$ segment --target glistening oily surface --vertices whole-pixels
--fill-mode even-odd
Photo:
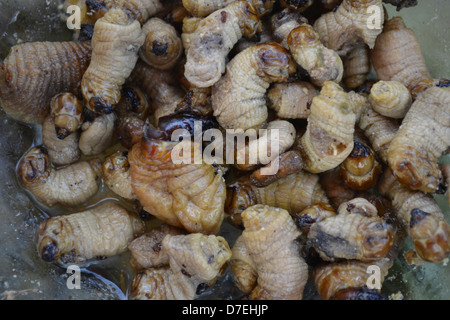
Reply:
[[[34,238],[37,224],[44,216],[43,211],[36,207],[30,199],[18,185],[15,173],[15,166],[19,159],[32,144],[40,142],[40,137],[33,137],[33,129],[17,123],[0,111],[0,161],[3,167],[0,173],[0,220],[0,298],[31,299],[122,299],[126,298],[120,288],[127,288],[132,275],[127,275],[131,269],[122,255],[98,262],[88,267],[89,271],[83,273],[81,277],[81,290],[71,290],[67,288],[66,281],[69,275],[65,269],[42,261],[36,251]],[[70,39],[71,35],[56,12],[58,1],[44,0],[0,1],[0,59],[5,58],[11,46],[23,41],[32,41],[45,40],[58,41]],[[396,12],[394,7],[386,5],[389,16],[399,15],[403,17],[406,25],[416,32],[431,75],[436,78],[445,77],[450,69],[450,61],[446,58],[450,52],[450,42],[447,17],[450,11],[450,2],[446,0],[419,0],[419,6]],[[428,262],[418,266],[409,266],[401,254],[383,285],[383,291],[388,295],[400,291],[405,299],[448,299],[450,295],[450,265],[436,265]],[[225,298],[233,297],[235,290],[230,286],[231,276],[224,276],[217,284],[221,291],[213,295],[209,291],[202,298],[214,297]],[[450,211],[445,196],[435,196],[444,212],[446,220],[450,220]],[[224,228],[219,234],[230,240],[228,244],[233,245],[233,229],[224,224]],[[313,288],[309,282],[304,293],[304,299],[317,299]],[[450,163],[450,157],[443,161]],[[411,244],[407,243],[406,251]]]

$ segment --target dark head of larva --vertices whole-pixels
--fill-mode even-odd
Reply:
[[[53,262],[59,258],[60,251],[57,244],[55,240],[51,238],[46,236],[41,241],[39,245],[39,253],[42,259],[47,262]]]
[[[294,221],[296,225],[301,231],[305,231],[309,230],[309,229],[314,222],[315,224],[316,220],[314,218],[307,214],[300,214],[302,215],[297,215],[294,217]]]
[[[342,289],[337,292],[332,296],[330,300],[385,300],[385,297],[375,289],[370,289],[366,287],[361,287],[363,288],[350,288]]]
[[[154,40],[152,43],[151,50],[150,50],[154,55],[158,57],[166,55],[168,53],[168,49],[169,45],[167,42],[161,42],[157,40]]]
[[[228,16],[227,12],[225,11],[221,11],[220,14],[220,19],[222,23],[226,23]]]
[[[109,114],[113,112],[113,108],[111,104],[107,103],[103,98],[99,97],[94,97],[90,99],[89,104],[94,111],[100,114]]]
[[[20,179],[23,183],[31,183],[34,181],[39,180],[46,177],[49,173],[51,166],[48,156],[48,153],[46,148],[42,146],[38,146],[31,149],[22,159],[19,163],[18,168],[18,175]]]
[[[92,38],[94,29],[94,25],[86,24],[82,24],[79,36],[77,40],[79,42],[90,41]]]
[[[104,1],[100,0],[87,0],[85,1],[88,11],[91,12],[95,12],[97,11],[105,8],[105,4]]]
[[[448,79],[440,79],[437,85],[437,87],[443,88],[444,87],[450,87],[450,80]]]
[[[273,81],[283,81],[296,72],[296,66],[289,52],[285,48],[280,45],[272,42],[258,45],[257,52],[260,63],[259,70],[262,74],[259,75],[269,77]]]
[[[63,140],[71,134],[73,132],[70,132],[67,128],[56,126],[55,125],[56,134],[58,139]]]
[[[358,141],[355,141],[354,143],[354,147],[352,151],[349,156],[350,157],[355,159],[360,158],[365,158],[372,155],[372,150],[366,145],[365,144]]]

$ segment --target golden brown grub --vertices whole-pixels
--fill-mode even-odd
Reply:
[[[326,48],[319,39],[319,35],[314,30],[312,26],[308,24],[302,24],[302,25],[292,30],[289,34],[287,42],[294,59],[303,69],[307,71],[313,84],[320,87],[327,81],[332,81],[339,83],[342,79],[344,70],[343,63],[339,55],[333,50]]]
[[[283,153],[279,156],[278,161],[279,168],[275,174],[268,175],[262,170],[269,170],[270,164],[256,170],[250,175],[250,180],[251,184],[257,187],[264,187],[274,182],[291,174],[295,173],[303,169],[303,164],[301,154],[298,150],[290,150]]]
[[[140,50],[139,54],[142,60],[155,68],[164,70],[173,68],[179,60],[184,52],[184,50],[181,39],[176,29],[170,24],[159,18],[155,17],[149,20],[141,27],[145,35],[145,41]]]
[[[343,203],[339,206],[338,210],[338,214],[359,214],[366,217],[375,217],[380,216],[377,207],[373,204],[367,199],[362,197],[359,197]]]
[[[440,264],[450,253],[450,227],[444,219],[444,215],[432,195],[417,191],[410,190],[399,182],[388,168],[384,173],[378,187],[379,192],[391,200],[399,221],[408,232],[416,251],[423,260]]]
[[[125,12],[118,8],[113,8],[106,13],[105,16],[98,20],[95,25],[92,41],[92,58],[88,68],[83,76],[81,83],[82,93],[86,107],[92,111],[102,114],[107,113],[111,113],[121,97],[121,88],[125,81],[129,76],[135,66],[138,56],[138,50],[143,45],[145,38],[138,21],[130,19]],[[104,74],[108,75],[106,80]]]
[[[91,46],[89,42],[80,43],[70,42],[30,42],[11,47],[10,53],[0,65],[0,100],[3,110],[11,117],[18,121],[29,123],[42,123],[48,115],[50,110],[50,101],[56,95],[62,92],[80,93],[80,82],[85,71],[88,67],[91,57]],[[67,65],[70,65],[70,72],[67,72]]]
[[[332,206],[327,203],[317,203],[307,207],[303,210],[297,213],[293,213],[292,217],[296,225],[302,233],[302,234],[307,235],[312,225],[315,223],[336,215],[337,214],[335,210]]]
[[[328,261],[335,261],[341,259],[368,261],[373,261],[378,260],[386,256],[393,244],[394,228],[379,217],[367,217],[357,213],[343,213],[323,220],[312,225],[308,234],[308,244],[315,249],[323,260]]]
[[[302,12],[309,8],[314,2],[314,0],[281,0],[280,2],[283,7],[288,8],[295,11]]]
[[[440,81],[431,78],[424,59],[421,48],[414,31],[406,27],[405,23],[401,17],[394,17],[385,23],[383,33],[377,38],[375,46],[371,53],[371,58],[373,66],[379,80],[392,81],[399,81],[408,88],[414,99],[421,92],[435,85]]]
[[[388,163],[393,173],[401,183],[413,190],[419,190],[428,193],[432,193],[438,190],[443,181],[442,173],[438,164],[438,160],[450,146],[450,103],[450,88],[442,88],[432,87],[421,94],[415,101],[404,119],[397,133],[394,137],[388,149]]]
[[[185,76],[189,82],[198,87],[209,87],[215,84],[221,77],[225,70],[227,55],[238,41],[241,37],[251,38],[257,33],[261,32],[261,23],[254,8],[247,1],[236,1],[224,8],[216,11],[207,17],[201,20],[191,37],[190,43],[186,55]]]
[[[246,175],[227,187],[227,199],[226,212],[230,217],[232,222],[237,226],[241,226],[241,212],[251,206],[257,204],[262,204],[270,206],[277,207],[287,210],[290,214],[302,211],[306,207],[316,203],[329,202],[319,183],[319,176],[302,171],[299,171],[278,180],[265,187],[259,188],[251,184]]]
[[[129,242],[144,231],[144,223],[135,215],[114,202],[108,201],[88,210],[61,216],[52,217],[42,222],[37,231],[37,247],[40,257],[47,262],[61,262],[65,264],[72,263],[83,263],[89,260],[99,257],[108,257],[116,255],[126,251]]]
[[[163,224],[161,226],[153,229],[134,239],[128,246],[131,253],[133,262],[136,270],[147,269],[159,265],[169,265],[169,257],[165,249],[163,251],[162,242],[166,235],[176,235],[187,234],[184,230],[170,226],[171,225]]]
[[[47,150],[50,162],[57,166],[70,164],[76,162],[80,158],[81,154],[78,144],[79,138],[79,134],[75,132],[64,137],[64,139],[60,139],[55,128],[55,124],[51,116],[48,116],[44,122],[42,126],[42,138],[43,144]]]
[[[390,144],[397,132],[399,127],[399,124],[397,120],[383,116],[378,113],[370,106],[363,110],[358,123],[358,127],[363,130],[365,136],[368,138],[373,149],[385,165],[388,163],[388,151]]]
[[[271,27],[275,41],[279,43],[288,50],[289,48],[287,41],[289,35],[292,30],[296,28],[305,23],[308,23],[308,20],[300,13],[287,8],[272,16],[271,21]]]
[[[231,250],[227,242],[223,237],[209,236],[196,233],[186,235],[166,235],[162,241],[162,250],[166,252],[169,260],[169,265],[156,266],[142,271],[132,280],[130,296],[132,300],[192,300],[196,297],[198,288],[205,284],[212,285],[220,274],[231,256]]]
[[[346,159],[353,149],[354,143],[353,139],[356,119],[356,115],[347,97],[347,93],[336,83],[331,81],[326,81],[319,95],[313,98],[311,109],[311,113],[308,119],[307,132],[301,137],[301,149],[305,163],[305,170],[314,173],[324,172],[337,167]]]
[[[340,166],[340,171],[346,185],[351,188],[360,191],[367,190],[373,188],[376,184],[382,171],[382,167],[377,160],[375,151],[366,143],[358,139],[355,139],[353,150]]]
[[[249,300],[263,299],[284,300],[302,300],[304,287],[308,278],[308,266],[300,255],[300,244],[296,241],[300,234],[289,213],[283,209],[262,205],[255,205],[245,210],[242,214],[244,229],[242,236],[247,250],[255,265],[257,274],[257,287],[250,293]]]
[[[259,130],[259,137],[252,139],[245,145],[239,146],[239,143],[235,152],[235,166],[239,169],[245,171],[249,171],[262,164],[266,164],[276,169],[274,161],[277,161],[279,155],[291,148],[294,143],[296,132],[294,125],[285,120],[275,120],[268,123],[267,127]],[[275,146],[275,150],[271,149]]]
[[[137,197],[133,190],[131,185],[130,166],[128,160],[128,152],[118,151],[106,158],[102,165],[103,180],[108,188],[116,194],[126,199],[132,200],[137,199]]]
[[[145,210],[170,225],[183,228],[190,232],[199,232],[210,234],[218,232],[224,217],[224,206],[226,194],[225,183],[221,172],[216,172],[213,166],[203,162],[197,165],[193,162],[176,164],[172,160],[172,152],[175,147],[182,148],[182,143],[151,140],[146,138],[133,146],[128,158],[130,165],[132,184],[133,189],[138,197],[139,201]],[[174,150],[179,154],[182,149]],[[192,155],[194,150],[189,149]]]
[[[236,240],[233,246],[232,251],[232,255],[230,261],[230,265],[235,285],[241,290],[244,295],[248,295],[256,287],[258,274],[257,273],[255,264],[252,259],[246,246],[245,245],[244,239],[241,234]]]
[[[319,34],[320,38],[324,45],[330,49],[334,50],[341,56],[345,56],[357,46],[361,43],[367,44],[371,50],[374,48],[377,37],[382,31],[382,26],[370,29],[369,22],[373,13],[368,8],[372,6],[378,7],[380,16],[380,23],[382,24],[384,20],[384,12],[381,0],[344,0],[340,6],[335,11],[324,14],[314,23],[314,29]]]
[[[365,83],[370,72],[371,67],[370,56],[370,52],[369,48],[365,43],[361,43],[348,53],[342,60],[344,66],[343,81],[347,89],[355,89],[359,87]]]
[[[84,118],[83,111],[83,104],[74,94],[70,93],[60,93],[51,99],[50,106],[50,115],[54,123],[57,136],[61,140],[74,133],[80,128]]]
[[[149,113],[150,109],[149,99],[142,89],[132,85],[130,86],[123,86],[121,94],[121,99],[116,107],[115,112],[119,119],[120,120],[128,116],[132,116],[142,120],[146,119]]]
[[[267,92],[267,101],[268,107],[276,111],[277,117],[284,119],[307,119],[310,114],[310,108],[312,103],[312,99],[320,93],[313,85],[308,82],[300,81],[301,82],[283,83],[275,83]]]
[[[271,83],[278,82],[284,82],[295,72],[296,68],[295,63],[292,59],[288,51],[278,44],[274,43],[266,43],[253,46],[246,49],[235,56],[227,65],[227,71],[220,81],[213,86],[212,91],[212,107],[214,111],[214,115],[221,126],[226,129],[240,129],[245,130],[251,128],[257,128],[263,126],[268,117],[268,113],[265,94]]]
[[[47,152],[44,147],[34,147],[28,151],[20,161],[17,168],[19,180],[24,188],[30,192],[36,200],[46,206],[50,207],[57,204],[73,207],[83,203],[97,193],[101,179],[101,163],[99,159],[95,159],[88,161],[78,162],[58,170],[55,169],[50,162]]]
[[[324,190],[329,201],[332,206],[337,210],[339,206],[343,203],[352,199],[356,197],[357,191],[348,187],[347,187],[341,174],[340,175],[340,170],[341,169],[338,168],[327,171],[320,175],[320,185]]]
[[[381,80],[374,84],[371,89],[369,97],[369,100],[374,110],[384,116],[397,119],[403,119],[410,108],[412,103],[412,97],[409,91],[401,82],[395,81],[385,81]]]
[[[116,116],[114,112],[109,114],[101,115],[95,118],[92,122],[88,121],[84,122],[81,128],[82,131],[80,136],[79,143],[79,147],[82,153],[83,154],[88,156],[93,155],[97,155],[101,153],[111,146],[114,141],[115,137],[115,126]]]

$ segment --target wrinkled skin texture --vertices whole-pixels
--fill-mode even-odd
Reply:
[[[405,230],[407,231],[418,255],[424,260],[429,262],[440,263],[450,254],[450,227],[444,219],[444,216],[439,206],[431,195],[418,191],[414,191],[402,185],[395,177],[390,169],[386,169],[380,182],[377,188],[380,193],[390,199],[395,210],[395,214]]]
[[[378,35],[382,32],[382,28],[377,28],[369,29],[367,21],[370,17],[366,10],[371,6],[377,6],[381,15],[380,22],[382,24],[384,20],[384,12],[381,0],[344,0],[342,4],[338,7],[336,11],[330,12],[323,15],[314,23],[314,28],[319,35],[321,40],[325,46],[336,51],[341,56],[345,56],[352,50],[361,43],[367,44],[371,50],[373,48]]]
[[[144,34],[138,21],[129,19],[125,12],[118,8],[115,8],[108,11],[105,16],[98,20],[95,25],[92,41],[92,55],[91,62],[83,77],[81,84],[82,92],[86,107],[92,111],[100,114],[111,113],[115,106],[120,100],[122,86],[130,75],[137,61],[139,48],[143,45],[145,38]],[[108,79],[104,78],[104,74],[108,74]]]
[[[213,234],[218,231],[224,217],[224,205],[226,193],[224,180],[221,172],[215,173],[214,167],[203,162],[199,163],[175,164],[172,160],[172,151],[178,143],[144,139],[139,143],[134,145],[129,154],[129,159],[131,174],[132,186],[144,210],[173,226],[183,228],[191,232],[201,232],[207,234]],[[189,149],[184,151],[191,151],[191,145]]]
[[[214,115],[221,126],[227,129],[240,129],[245,130],[251,128],[257,128],[263,126],[268,116],[265,94],[271,83],[278,82],[284,82],[295,72],[296,68],[295,64],[288,51],[278,44],[274,43],[267,43],[253,46],[241,52],[232,59],[227,65],[227,70],[225,75],[221,79],[212,89],[212,107],[214,111]]]
[[[244,225],[245,229],[242,233],[243,240],[251,258],[254,263],[258,277],[257,280],[257,285],[250,294],[249,300],[285,300],[302,300],[304,287],[308,278],[308,266],[300,255],[299,245],[295,240],[301,235],[288,212],[282,209],[261,205],[256,205],[245,210],[242,215]]]
[[[129,242],[144,231],[144,223],[136,216],[129,212],[119,205],[114,202],[109,201],[88,210],[67,215],[52,217],[42,222],[37,232],[37,245],[38,251],[42,259],[48,262],[60,261],[64,263],[82,263],[97,257],[109,257],[126,251]]]
[[[49,160],[46,150],[42,147],[34,147],[28,151],[20,161],[17,168],[19,179],[23,187],[31,193],[38,202],[50,207],[59,204],[71,207],[75,207],[82,204],[98,192],[101,176],[101,164],[99,159],[94,159],[87,161],[81,161],[57,170],[53,167]]]
[[[11,117],[21,122],[42,124],[50,111],[50,101],[55,95],[64,92],[80,93],[80,82],[90,62],[91,56],[91,46],[89,42],[80,43],[70,42],[29,42],[12,47],[9,55],[0,65],[0,99],[3,110]],[[67,72],[66,65],[70,65],[71,71]]]
[[[379,81],[372,86],[369,97],[369,100],[373,109],[377,112],[384,116],[397,119],[403,119],[410,108],[412,103],[412,97],[409,91],[401,82],[395,81]]]
[[[399,181],[411,189],[428,193],[432,193],[438,190],[443,181],[442,173],[439,167],[438,160],[450,146],[450,103],[450,88],[441,88],[433,87],[428,89],[417,98],[409,110],[400,127],[390,144],[388,151],[387,158],[390,168]]]
[[[231,250],[226,240],[222,237],[194,233],[187,235],[173,235],[167,234],[163,239],[161,245],[161,250],[164,251],[168,258],[168,264],[164,264],[159,266],[154,266],[138,273],[131,285],[130,298],[136,300],[193,300],[196,296],[197,287],[201,284],[212,285],[222,270],[223,266],[231,258]]]
[[[189,47],[186,54],[185,76],[189,82],[198,87],[209,87],[215,84],[221,77],[225,71],[227,55],[238,41],[243,37],[251,38],[257,33],[261,31],[261,23],[253,7],[248,3],[244,1],[236,1],[224,8],[216,11],[204,19],[200,21],[195,31],[191,36]]]
[[[81,131],[79,142],[79,147],[82,153],[82,154],[90,156],[91,155],[97,155],[101,153],[107,149],[111,145],[115,138],[115,126],[116,116],[114,112],[109,114],[101,115],[95,118],[92,122],[88,121],[84,122],[81,127]]]
[[[369,48],[366,44],[362,43],[349,52],[342,60],[344,67],[343,80],[346,88],[350,89],[354,89],[362,85],[366,82],[368,74],[370,73],[371,66],[370,57],[370,52]]]
[[[103,180],[107,187],[116,194],[126,199],[133,200],[138,198],[132,188],[131,182],[130,167],[128,160],[127,153],[125,152],[119,151],[109,156],[103,163],[102,166],[102,172]]]

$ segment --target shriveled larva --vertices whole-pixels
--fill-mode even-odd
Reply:
[[[258,204],[263,204],[284,209],[291,213],[299,212],[311,204],[322,202],[329,202],[319,183],[319,176],[302,171],[299,171],[278,180],[265,187],[259,188],[252,185],[246,176],[229,185],[227,189],[227,196],[226,211],[234,225],[241,226],[241,213],[250,206]]]
[[[401,17],[394,17],[384,23],[383,31],[376,40],[376,44],[371,53],[371,58],[373,66],[379,80],[392,81],[398,81],[405,85],[410,91],[414,98],[425,89],[434,85],[436,80],[432,79],[428,71],[425,60],[423,56],[421,48],[414,31],[406,27],[405,23]]]
[[[319,94],[319,92],[313,85],[308,82],[302,81],[297,82],[285,83],[276,83],[268,90],[267,95],[268,107],[276,111],[277,117],[285,119],[307,119],[310,114],[310,109],[313,98]]]
[[[50,105],[50,115],[47,117],[42,126],[42,132],[43,144],[46,148],[51,162],[56,165],[65,165],[70,164],[78,160],[81,156],[81,152],[78,146],[79,135],[78,130],[81,126],[83,119],[83,106],[81,102],[77,97],[70,93],[61,93],[52,98]]]
[[[296,135],[296,130],[293,124],[285,120],[275,120],[268,123],[263,132],[255,139],[251,139],[248,144],[239,148],[235,151],[235,158],[236,156],[235,166],[242,170],[251,170],[265,160],[275,160],[276,157],[291,148],[294,143]],[[256,155],[255,160],[250,158]],[[277,148],[274,150],[271,148],[273,147]]]
[[[346,159],[353,149],[354,143],[353,138],[356,119],[356,115],[348,100],[346,92],[336,83],[331,81],[327,81],[322,88],[319,95],[313,98],[311,108],[311,113],[308,119],[307,132],[301,137],[301,143],[302,153],[304,154],[305,170],[315,173],[323,172],[337,167]]]
[[[391,199],[394,208],[398,219],[408,233],[416,251],[421,258],[426,261],[438,263],[442,262],[450,253],[450,227],[444,219],[444,215],[432,195],[417,191],[411,190],[403,185],[396,179],[391,170],[387,167],[378,186],[378,191],[383,195]]]
[[[246,295],[247,295],[256,287],[257,283],[257,277],[258,277],[255,264],[251,257],[247,248],[245,245],[244,239],[241,234],[236,240],[232,248],[232,255],[230,259],[230,265],[235,285]]]
[[[341,56],[345,56],[358,45],[362,42],[368,45],[370,49],[374,48],[377,37],[382,31],[382,27],[371,27],[369,22],[371,17],[368,8],[374,6],[378,7],[380,25],[384,20],[384,12],[381,0],[344,0],[337,10],[323,15],[314,23],[314,28],[319,35],[321,40],[327,48],[334,50]]]
[[[186,235],[166,235],[162,241],[162,248],[169,257],[169,265],[150,268],[142,271],[134,278],[131,287],[130,298],[136,300],[193,300],[196,296],[198,286],[202,284],[213,284],[231,256],[231,250],[227,242],[223,237],[193,233]]]
[[[160,227],[154,228],[146,232],[132,241],[128,246],[128,248],[131,252],[134,265],[137,270],[150,268],[154,266],[169,264],[169,257],[166,251],[162,247],[162,242],[165,236],[169,234],[172,235],[181,235],[187,233],[183,230],[163,223]]]
[[[250,176],[250,180],[251,184],[257,187],[263,187],[267,186],[276,181],[289,175],[299,171],[303,169],[303,164],[301,154],[298,150],[290,150],[283,153],[279,156],[278,163],[279,168],[275,174],[266,174],[268,169],[271,164],[267,165],[252,172]]]
[[[131,186],[130,166],[128,160],[128,156],[127,152],[119,151],[113,154],[106,158],[102,165],[102,172],[103,180],[108,188],[116,194],[126,199],[132,200],[137,199],[137,197]]]
[[[280,0],[281,5],[286,8],[288,8],[295,11],[302,12],[309,8],[314,2],[314,0]]]
[[[199,164],[192,163],[182,164],[184,163],[175,164],[172,159],[172,151],[179,142],[171,142],[161,141],[144,138],[132,148],[128,158],[130,163],[132,186],[141,204],[145,210],[168,224],[178,227],[184,228],[190,232],[200,232],[208,234],[214,234],[220,229],[224,216],[224,206],[226,194],[225,182],[221,172],[215,172],[214,167],[203,162]]]
[[[184,52],[182,41],[176,29],[172,25],[159,18],[155,17],[150,19],[141,27],[145,35],[145,41],[139,52],[141,59],[150,65],[158,69],[162,69],[164,70],[173,68],[178,62]]]
[[[46,262],[82,263],[94,258],[100,258],[113,256],[126,251],[129,244],[133,239],[144,231],[145,227],[143,221],[138,216],[133,213],[128,211],[113,201],[108,201],[88,210],[67,215],[51,217],[41,223],[37,232],[37,247],[40,257]]]
[[[18,121],[29,123],[42,123],[49,114],[51,99],[56,95],[63,92],[80,93],[80,82],[90,62],[91,56],[91,47],[90,42],[77,43],[73,42],[29,42],[12,47],[8,56],[0,65],[0,100],[3,110],[10,116]],[[70,64],[70,72],[65,68]]]
[[[205,17],[218,10],[224,8],[230,4],[237,1],[235,0],[186,0],[182,0],[183,6],[195,17]],[[271,12],[275,1],[273,0],[247,0],[256,10],[259,17],[263,17]]]
[[[356,138],[354,142],[354,148],[350,154],[339,167],[340,167],[340,171],[346,185],[351,188],[359,191],[368,190],[375,186],[382,171],[382,166],[377,160],[375,151],[366,143],[361,139]]]
[[[357,191],[348,187],[344,182],[344,180],[340,172],[340,167],[330,170],[320,174],[320,184],[325,192],[326,196],[329,200],[329,202],[336,210],[343,203],[352,199],[357,195]]]
[[[313,224],[310,229],[308,235],[308,244],[315,249],[323,260],[328,261],[335,261],[341,259],[368,261],[378,260],[385,257],[389,251],[393,243],[394,228],[379,217],[367,217],[357,213],[348,213],[344,212]]]
[[[271,25],[273,34],[275,41],[279,43],[288,50],[289,48],[287,41],[289,35],[292,30],[305,23],[308,23],[308,20],[300,13],[287,8],[272,16],[271,21]]]
[[[107,12],[104,16],[95,23],[94,32],[92,40],[92,58],[88,68],[84,74],[81,84],[82,93],[86,107],[95,112],[100,113],[111,113],[121,97],[121,88],[125,81],[130,75],[135,65],[138,58],[138,50],[143,45],[145,38],[144,34],[138,21],[129,18],[127,14],[119,8],[113,8]]]
[[[399,125],[398,121],[394,119],[386,117],[374,111],[370,105],[362,112],[357,126],[364,131],[364,134],[369,140],[373,149],[385,165],[388,163],[387,155],[390,143],[398,131]]]
[[[99,188],[101,173],[101,163],[99,159],[95,159],[88,161],[78,162],[57,170],[53,167],[49,159],[46,149],[43,147],[33,147],[24,156],[20,161],[17,168],[19,179],[24,188],[30,192],[35,198],[39,202],[49,207],[59,204],[67,206],[76,206],[83,203],[96,194]]]
[[[302,234],[307,235],[312,225],[315,223],[336,215],[336,211],[330,204],[326,203],[317,203],[307,207],[301,211],[292,214],[292,218],[293,218],[296,225],[302,233]]]
[[[238,40],[243,37],[251,38],[257,33],[261,31],[261,23],[254,8],[247,1],[236,1],[222,9],[219,9],[200,21],[196,29],[192,35],[189,47],[186,54],[185,76],[189,82],[198,87],[209,87],[215,84],[221,77],[225,71],[226,61],[226,57]]]
[[[412,104],[412,97],[408,89],[399,81],[384,81],[382,80],[377,82],[372,86],[369,97],[369,100],[374,110],[384,116],[397,119],[401,119],[405,116]]]
[[[301,67],[307,71],[313,84],[320,87],[327,81],[334,81],[338,84],[342,79],[344,70],[343,63],[340,57],[335,51],[324,46],[320,40],[318,34],[310,24],[303,24],[302,25],[292,30],[289,34],[287,42],[294,59]]]
[[[365,43],[361,43],[348,53],[342,60],[344,66],[343,79],[346,88],[351,90],[363,85],[366,81],[371,68],[370,56],[370,52],[369,48]]]
[[[433,87],[420,94],[415,101],[404,118],[400,127],[390,144],[388,151],[388,163],[393,173],[398,179],[403,184],[414,190],[420,190],[424,192],[433,193],[438,189],[443,180],[442,173],[438,164],[438,159],[450,147],[450,88],[443,88]]]
[[[300,255],[300,245],[296,240],[300,235],[289,213],[283,209],[262,205],[255,205],[245,210],[242,214],[244,229],[242,236],[250,256],[254,262],[258,276],[257,281],[257,285],[250,294],[249,299],[254,300],[258,299],[289,300],[301,300],[303,296],[303,292],[308,276],[308,266]]]
[[[115,138],[115,122],[117,118],[114,112],[109,114],[101,115],[96,117],[93,121],[86,121],[82,124],[81,129],[82,131],[80,135],[79,143],[79,147],[82,153],[82,154],[90,156],[91,155],[97,155],[101,153],[107,149],[111,145]]]
[[[235,56],[227,65],[227,69],[226,73],[219,82],[214,85],[212,89],[212,107],[214,111],[214,115],[221,126],[227,129],[240,129],[245,130],[251,128],[257,128],[262,126],[267,119],[268,113],[265,94],[271,83],[278,82],[284,82],[295,72],[296,68],[295,63],[292,59],[288,51],[278,44],[274,43],[266,43],[253,46],[246,49]]]

